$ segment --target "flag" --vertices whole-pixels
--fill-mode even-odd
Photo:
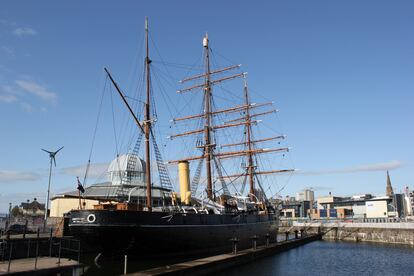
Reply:
[[[81,183],[79,179],[79,177],[77,177],[77,186],[78,184],[77,189],[82,193],[86,192],[85,191],[85,190]]]

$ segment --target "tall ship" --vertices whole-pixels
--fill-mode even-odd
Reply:
[[[183,79],[180,83],[186,86],[178,91],[179,94],[194,93],[200,94],[201,102],[201,112],[172,119],[173,124],[185,126],[196,125],[197,128],[173,134],[169,138],[183,143],[193,149],[190,155],[168,161],[169,166],[178,167],[179,192],[175,192],[166,164],[163,160],[155,139],[154,126],[157,120],[152,115],[152,108],[156,105],[152,101],[151,70],[152,62],[149,55],[148,22],[146,18],[145,29],[145,78],[143,119],[139,119],[140,114],[136,114],[131,106],[128,98],[121,90],[109,71],[105,69],[106,74],[137,126],[138,138],[135,147],[129,154],[122,156],[126,173],[116,175],[121,183],[118,187],[116,200],[102,201],[88,209],[79,204],[79,208],[70,211],[68,226],[71,234],[79,238],[82,244],[99,252],[117,253],[126,251],[138,254],[188,254],[230,251],[232,247],[232,241],[237,241],[239,248],[251,247],[253,235],[259,244],[276,241],[277,237],[279,217],[278,207],[268,195],[263,182],[267,175],[290,173],[294,169],[261,169],[260,155],[285,154],[290,148],[280,146],[264,148],[263,144],[273,144],[280,145],[280,140],[285,139],[284,135],[269,137],[256,136],[255,129],[260,122],[257,118],[276,112],[271,102],[255,103],[251,101],[247,84],[247,73],[232,73],[240,70],[240,64],[217,69],[212,68],[210,43],[207,33],[203,39],[203,73]],[[237,104],[218,109],[216,99],[220,97],[213,92],[215,86],[230,81],[242,80],[236,99],[241,101]],[[131,168],[141,167],[144,174],[140,176],[143,181],[140,185],[134,185],[133,180],[136,176]],[[141,160],[138,155],[138,149],[142,139],[145,147],[145,160]],[[139,190],[146,196],[139,200],[132,200],[131,195],[134,191]],[[220,132],[232,129],[234,134],[225,134],[225,140]],[[154,185],[155,171],[158,173],[159,185]],[[238,164],[230,167],[227,163]]]

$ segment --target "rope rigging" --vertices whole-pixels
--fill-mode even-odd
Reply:
[[[201,159],[200,159],[197,166],[196,171],[193,177],[193,179],[191,183],[191,190],[192,194],[196,194],[199,184],[202,171],[202,167],[204,162],[204,158],[203,158]],[[203,154],[204,156],[204,152],[203,150]]]
[[[269,188],[265,190],[261,180],[267,180],[267,176],[260,176],[254,171],[256,167],[263,164],[255,150],[259,149],[255,143],[264,141],[256,141],[250,144],[251,148],[247,148],[246,144],[240,144],[237,149],[240,153],[237,157],[246,163],[241,169],[239,163],[227,157],[220,156],[220,147],[218,147],[218,142],[229,141],[234,143],[234,138],[238,138],[242,135],[233,135],[230,128],[224,128],[227,120],[230,118],[233,122],[241,120],[235,116],[245,117],[247,112],[240,108],[239,112],[212,114],[212,111],[219,110],[216,101],[218,99],[232,105],[236,104],[240,106],[241,93],[235,93],[220,83],[214,91],[209,87],[214,95],[211,99],[210,107],[206,108],[206,97],[202,97],[201,109],[199,114],[205,114],[207,109],[211,117],[203,116],[196,120],[179,122],[173,121],[173,124],[177,127],[186,127],[196,125],[199,129],[203,129],[207,120],[210,129],[206,131],[212,135],[208,140],[202,138],[206,136],[201,132],[191,137],[195,138],[194,144],[189,143],[184,142],[185,137],[180,137],[184,145],[181,150],[186,150],[193,155],[194,151],[201,151],[201,155],[210,155],[213,163],[211,171],[217,175],[216,181],[221,183],[221,188],[220,190],[223,194],[230,195],[229,187],[235,190],[241,194],[245,193],[245,187],[247,183],[248,175],[252,175],[257,185],[255,189],[263,193],[263,197],[267,199],[266,193],[271,189]],[[151,121],[146,122],[152,126],[149,131],[154,151],[151,155],[155,157],[159,176],[160,186],[164,188],[172,190],[173,186],[166,166],[163,160],[160,149],[155,139],[154,130],[161,134],[161,129],[159,124],[155,124],[158,118],[158,107],[161,117],[164,107],[160,108],[156,103],[156,95],[154,89],[161,94],[161,97],[165,104],[165,109],[171,116],[173,113],[180,114],[195,108],[193,102],[194,98],[202,94],[195,91],[187,100],[182,108],[178,107],[177,103],[173,102],[171,97],[164,87],[164,81],[168,85],[173,86],[171,81],[173,78],[167,66],[184,68],[184,65],[166,62],[161,58],[156,63],[161,64],[165,70],[158,69],[152,62],[151,67],[152,75],[148,76],[149,93],[151,113]],[[129,151],[126,169],[127,169],[126,175],[121,178],[120,195],[125,196],[124,186],[130,186],[133,178],[132,172],[138,161],[143,134],[139,130],[137,139],[133,136],[128,144]],[[190,165],[196,168],[191,183],[191,191],[195,195],[200,184],[203,164],[209,166],[209,164],[204,164],[205,158],[201,158],[196,166]],[[244,171],[241,189],[236,188],[235,182],[240,176],[232,181],[225,181],[225,176],[229,176],[223,164],[224,160],[232,160],[233,163],[226,164],[226,168],[237,172]],[[138,97],[125,96],[136,103],[136,114],[143,114],[142,97],[143,99],[145,89],[138,89],[143,82],[137,84]],[[119,144],[120,138],[116,131],[114,106],[111,94],[112,119],[115,144],[115,148],[117,160],[120,154],[120,148]],[[246,141],[246,129],[257,122],[250,120],[249,125],[237,124],[232,125],[236,125],[244,126],[243,141]],[[250,153],[250,163],[252,159],[251,155],[253,155],[254,162],[246,166],[247,161],[247,150],[254,153]],[[206,68],[203,66],[193,65],[185,68],[193,70]],[[85,175],[84,181],[85,183],[90,164],[90,156]],[[157,53],[160,53],[150,35],[151,41]],[[253,133],[248,141],[254,141]],[[211,188],[211,179],[208,183]],[[214,58],[211,64],[215,64]],[[120,165],[118,160],[118,167],[120,170]],[[96,129],[95,127],[94,138],[96,134]],[[130,146],[136,141],[133,147]],[[265,165],[272,165],[270,162]],[[194,150],[195,145],[198,150]],[[214,73],[222,72],[219,70]],[[218,190],[213,188],[214,192]]]
[[[91,161],[91,159],[95,143],[97,131],[101,115],[102,107],[106,89],[107,84],[108,80],[108,77],[105,78],[104,86],[102,91],[101,96],[99,103],[98,112],[96,120],[92,138],[91,146],[88,158],[88,160],[84,176],[83,183],[83,187],[86,188],[88,175],[90,167]]]
[[[155,154],[156,160],[160,182],[161,187],[173,191],[173,186],[172,186],[170,177],[164,161],[163,161],[161,153],[156,142],[154,134],[152,130],[151,131],[151,135]]]

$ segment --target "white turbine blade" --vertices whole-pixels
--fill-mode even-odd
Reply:
[[[53,153],[49,151],[44,149],[40,149],[50,154]]]
[[[63,145],[62,147],[58,149],[55,153],[56,154],[65,147]]]

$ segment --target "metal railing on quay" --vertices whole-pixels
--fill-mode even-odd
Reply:
[[[40,236],[40,232],[38,228],[35,236],[27,237],[24,233],[21,238],[10,238],[10,235],[6,235],[6,237],[0,240],[0,261],[8,262],[7,268],[7,272],[10,272],[10,267],[13,262],[13,260],[26,258],[27,259],[33,259],[33,268],[37,270],[38,260],[41,257],[53,257],[58,258],[58,264],[60,264],[61,258],[65,258],[75,260],[80,264],[81,245],[80,241],[72,238],[53,237],[53,229],[50,230],[50,234],[47,236]]]

